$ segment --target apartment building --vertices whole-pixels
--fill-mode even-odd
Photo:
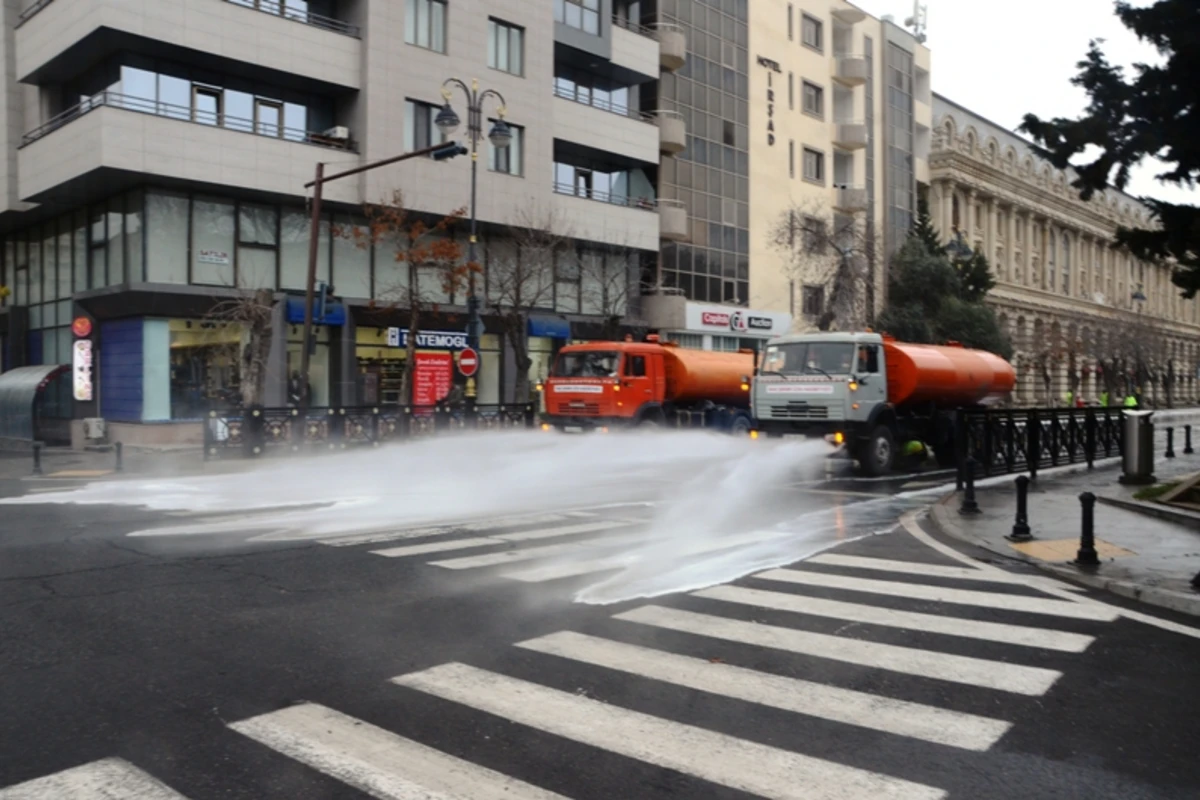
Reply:
[[[270,288],[277,294],[266,403],[283,406],[300,359],[309,233],[307,183],[321,161],[334,173],[446,140],[435,120],[445,102],[467,121],[467,101],[458,87],[443,96],[443,81],[454,76],[484,91],[477,191],[482,294],[495,300],[487,265],[521,257],[513,243],[512,226],[541,227],[572,242],[527,315],[532,374],[516,375],[511,344],[485,301],[478,402],[511,401],[520,383],[541,377],[555,348],[626,315],[644,264],[655,262],[661,236],[674,237],[682,226],[679,206],[657,201],[659,155],[682,144],[677,118],[644,110],[661,75],[685,63],[683,42],[642,25],[639,4],[613,0],[172,0],[133,4],[119,0],[9,0],[0,6],[5,92],[0,129],[8,156],[0,162],[0,232],[4,239],[0,283],[11,290],[0,307],[3,367],[71,364],[81,316],[92,324],[94,385],[68,413],[128,425],[127,436],[199,436],[198,424],[151,435],[152,423],[196,421],[209,406],[235,397],[246,332],[238,322],[213,317],[213,308],[246,288]],[[364,248],[339,233],[363,223],[362,205],[403,193],[404,207],[436,219],[470,203],[471,158],[410,160],[325,185],[318,249],[318,280],[332,286],[336,301],[318,326],[309,379],[315,406],[400,402],[396,378],[404,351],[394,335],[407,316],[386,300],[398,281],[394,255],[384,244]],[[421,327],[455,336],[424,338],[462,346],[466,297],[429,287],[438,308]],[[513,132],[510,145],[495,149],[485,136],[501,113]],[[465,223],[449,234],[466,243]],[[463,125],[450,138],[464,140]]]
[[[1018,403],[1057,403],[1069,389],[1094,402],[1106,388],[1118,393],[1135,387],[1151,402],[1194,400],[1200,390],[1200,299],[1185,300],[1171,281],[1168,269],[1138,262],[1128,252],[1111,247],[1117,228],[1152,225],[1150,209],[1129,195],[1110,188],[1085,203],[1071,185],[1072,177],[1040,158],[1024,138],[947,98],[935,94],[929,203],[934,224],[947,240],[985,255],[991,264],[998,284],[988,297],[1014,346]],[[1121,374],[1105,381],[1104,370],[1119,370]]]
[[[929,182],[928,156],[932,122],[931,53],[914,35],[888,18],[876,19],[843,0],[763,0],[753,6],[749,35],[752,59],[749,83],[750,158],[749,237],[751,245],[750,297],[753,305],[794,314],[797,329],[812,328],[831,307],[836,272],[844,254],[857,279],[840,290],[857,309],[838,308],[840,325],[865,318],[865,306],[883,307],[886,287],[884,264],[907,237],[917,208],[918,191]]]

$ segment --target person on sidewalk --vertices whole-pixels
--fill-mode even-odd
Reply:
[[[1132,391],[1126,395],[1123,405],[1125,409],[1137,409],[1139,404],[1138,400],[1135,393]]]
[[[1107,408],[1109,405],[1109,392],[1106,390],[1100,393],[1099,398],[1099,405],[1104,408]]]

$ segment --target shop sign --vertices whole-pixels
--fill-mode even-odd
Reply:
[[[787,331],[791,324],[791,315],[772,312],[756,312],[751,310],[733,309],[700,305],[689,303],[686,310],[687,330],[715,332],[719,330],[741,333],[768,335],[778,335]]]
[[[450,350],[464,350],[468,345],[466,332],[440,331],[420,331],[417,335],[416,348],[421,349]],[[387,332],[387,347],[407,347],[407,329],[394,327],[388,327]]]
[[[767,144],[772,147],[775,143],[775,127],[774,116],[775,94],[773,86],[773,74],[782,72],[781,66],[773,60],[760,56],[757,59],[758,64],[768,69],[767,76],[767,116],[768,120],[767,133]]]
[[[209,249],[200,249],[197,254],[197,262],[204,264],[227,265],[231,264],[229,252]]]
[[[88,317],[84,316],[80,316],[75,318],[72,324],[72,330],[75,336],[79,338],[86,338],[91,335],[93,328],[92,320]]]
[[[448,395],[452,387],[453,356],[449,353],[417,353],[413,372],[414,390],[414,404],[418,406],[434,406]]]
[[[91,401],[93,397],[93,351],[91,339],[79,339],[74,342],[72,362],[74,399],[78,401]]]

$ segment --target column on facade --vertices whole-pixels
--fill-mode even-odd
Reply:
[[[1014,283],[1019,283],[1015,278],[1015,270],[1017,269],[1016,252],[1016,243],[1015,239],[1017,220],[1017,208],[1015,204],[1010,204],[1007,209],[1006,220],[1007,231],[1006,234],[1006,248],[1008,264],[1008,279]]]
[[[948,240],[952,236],[953,224],[953,210],[955,187],[953,181],[946,180],[941,182],[942,188],[942,200],[940,229],[939,231],[944,240]]]
[[[964,193],[965,213],[961,219],[964,242],[969,248],[976,249],[975,238],[979,221],[976,217],[976,209],[977,193],[975,189],[969,187]]]
[[[986,201],[986,219],[984,239],[986,252],[989,262],[996,262],[997,232],[997,203],[995,197],[988,197]],[[999,276],[1003,274],[1003,269],[1001,263],[994,263],[994,275]]]

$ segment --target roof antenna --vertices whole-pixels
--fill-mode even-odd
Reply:
[[[920,0],[914,0],[913,9],[913,14],[905,20],[905,26],[911,28],[916,40],[923,45],[927,39],[926,31],[927,27],[927,14],[928,10],[927,5],[922,4]]]

